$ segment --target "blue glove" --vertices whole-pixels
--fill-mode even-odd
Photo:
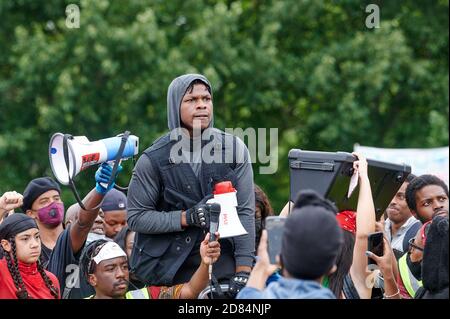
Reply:
[[[112,167],[108,163],[104,162],[99,167],[95,174],[96,186],[95,188],[98,193],[104,195],[115,186],[115,179],[116,179],[119,172],[123,169],[121,165],[119,164],[117,168],[116,175],[113,180],[111,184],[108,188],[106,188],[99,183],[105,183],[103,184],[107,185],[111,176],[112,172]]]

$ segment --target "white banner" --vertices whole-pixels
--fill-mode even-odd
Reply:
[[[404,163],[411,166],[412,173],[416,175],[429,174],[435,175],[444,180],[447,185],[449,185],[449,147],[445,147],[428,149],[395,149],[381,148],[362,146],[355,144],[354,147],[354,151],[358,152],[370,159],[394,163],[400,164]]]

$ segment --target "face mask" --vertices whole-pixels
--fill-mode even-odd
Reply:
[[[422,278],[422,261],[416,262],[411,261],[410,257],[410,253],[408,253],[406,259],[409,269],[413,275],[417,280],[421,280]]]
[[[86,244],[87,245],[91,242],[95,241],[96,240],[102,239],[106,239],[106,236],[104,235],[102,235],[90,232],[87,237]]]
[[[44,224],[51,226],[56,226],[62,223],[63,218],[64,214],[64,204],[62,203],[54,202],[49,205],[38,210],[38,213],[39,221]]]
[[[262,219],[260,218],[255,218],[255,234],[256,250],[258,247],[262,231]]]

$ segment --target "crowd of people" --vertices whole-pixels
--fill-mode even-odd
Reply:
[[[50,177],[39,177],[31,180],[22,192],[7,191],[0,198],[0,299],[193,299],[202,296],[222,298],[253,299],[375,299],[448,298],[448,186],[434,175],[408,176],[392,199],[383,216],[377,219],[368,172],[367,160],[360,154],[355,153],[354,170],[358,172],[359,192],[356,211],[338,211],[334,203],[312,190],[301,191],[294,202],[288,203],[279,215],[285,217],[281,248],[276,264],[269,260],[266,218],[275,215],[268,196],[254,181],[248,149],[240,139],[213,127],[212,85],[203,75],[187,74],[174,79],[168,88],[167,105],[169,133],[161,137],[142,153],[133,171],[127,194],[113,187],[121,166],[114,175],[110,165],[102,163],[95,174],[95,187],[83,198],[83,206],[76,202],[66,209],[61,197],[61,187]],[[245,235],[223,238],[213,229],[211,201],[215,193],[215,185],[229,181],[236,191],[236,209],[239,220],[245,230]],[[384,239],[383,254],[376,255],[368,249],[368,239],[374,232],[382,232]],[[209,151],[223,161],[204,161],[202,156],[210,140],[217,141]],[[173,150],[177,143],[184,145],[175,156]],[[369,258],[375,262],[377,267],[368,267]],[[206,130],[210,139],[205,140],[201,137]]]

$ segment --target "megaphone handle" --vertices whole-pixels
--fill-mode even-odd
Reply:
[[[101,201],[96,207],[89,209],[85,207],[79,195],[74,182],[70,175],[69,170],[69,161],[68,142],[67,144],[68,139],[74,138],[69,134],[65,134],[63,140],[63,150],[64,158],[66,162],[66,167],[68,172],[69,178],[69,185],[78,203],[83,210],[90,211],[94,211],[100,208],[104,200],[104,196]],[[125,131],[125,132],[121,138],[121,144],[118,151],[117,155],[114,161],[115,162],[120,160],[130,133],[129,131]],[[116,173],[118,165],[118,163],[114,163],[110,179],[106,188],[112,183],[113,177]]]
[[[113,159],[112,161],[108,161],[107,163],[112,169],[114,165],[114,163],[115,162]],[[108,185],[108,183],[99,183],[103,188],[107,189]],[[120,165],[122,161],[122,158],[121,160],[120,158],[118,166],[119,165]]]

